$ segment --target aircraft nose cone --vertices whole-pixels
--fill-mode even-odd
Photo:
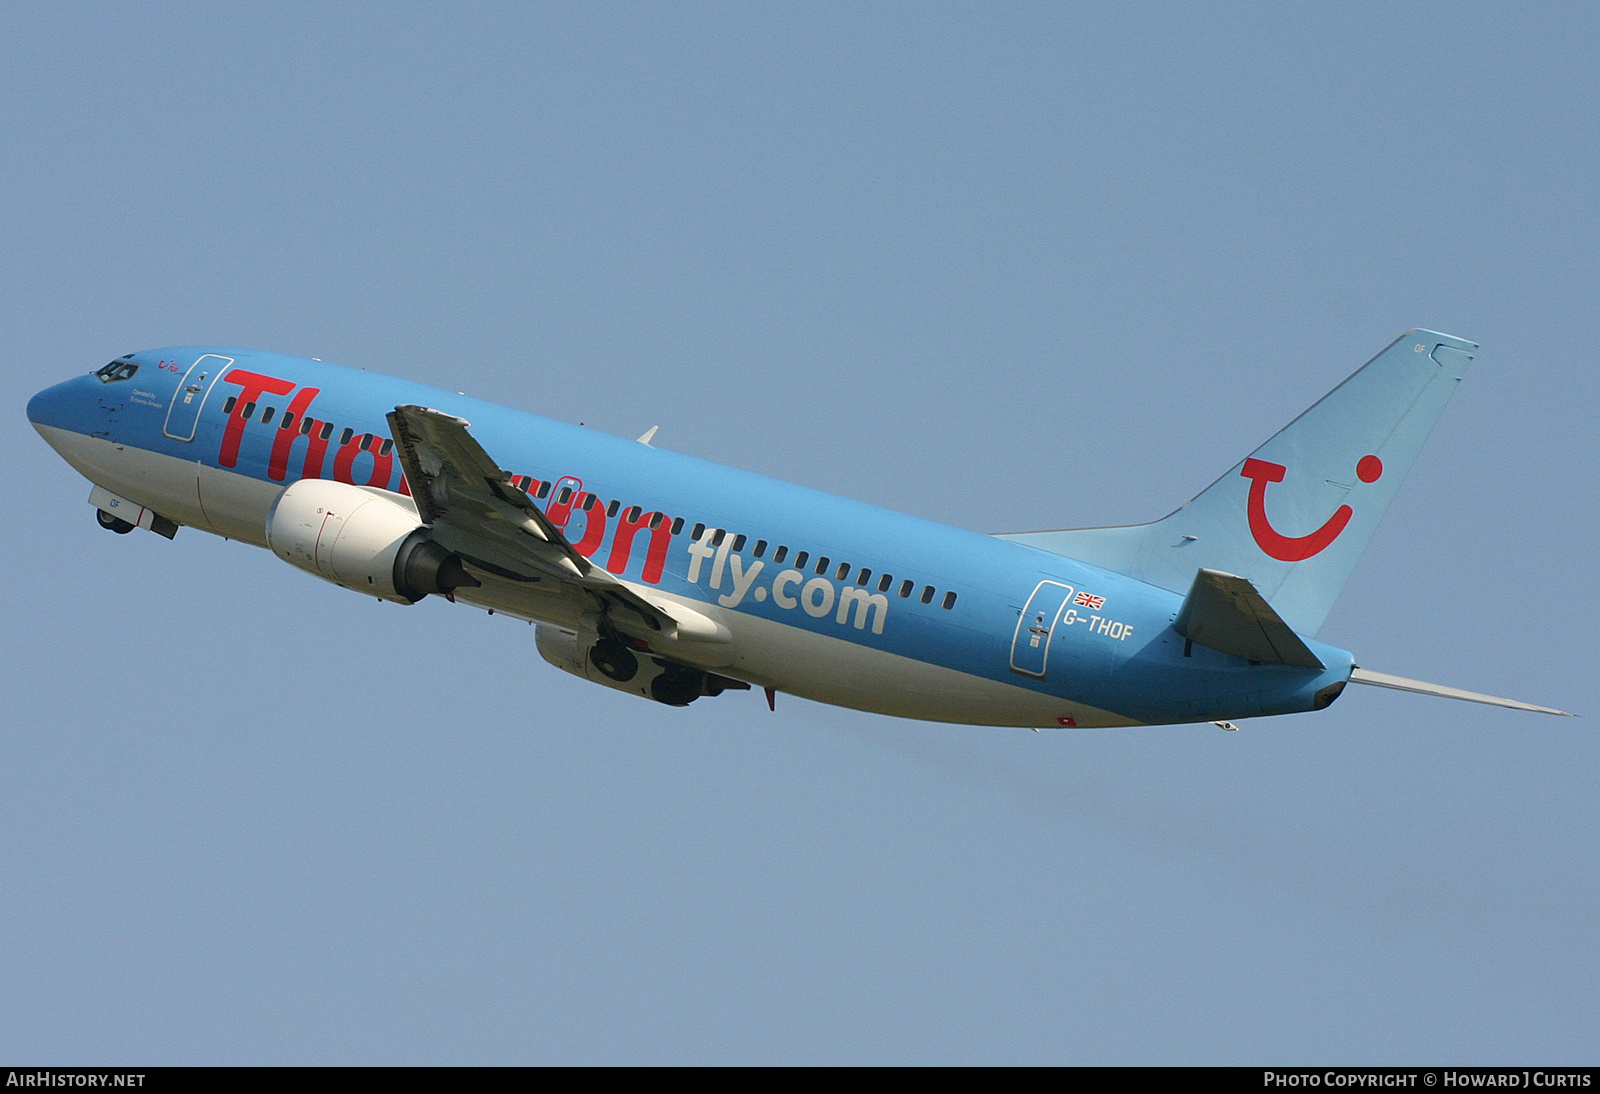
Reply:
[[[86,402],[85,381],[98,387],[98,382],[92,377],[78,377],[47,388],[33,396],[28,402],[26,411],[29,421],[37,427],[44,426],[59,428],[70,428],[74,418],[82,413],[82,409]]]

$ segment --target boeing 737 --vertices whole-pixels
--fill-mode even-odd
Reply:
[[[1352,681],[1557,715],[1562,711],[1373,672],[1315,635],[1477,348],[1459,337],[1411,330],[1176,512],[1146,525],[988,535],[940,524],[652,447],[652,433],[631,441],[406,381],[324,362],[244,349],[184,346],[129,354],[35,395],[26,412],[43,439],[92,484],[89,500],[102,527],[120,534],[140,528],[171,538],[184,526],[265,547],[289,564],[366,596],[410,605],[432,594],[534,622],[537,651],[557,667],[598,684],[674,706],[750,686],[886,715],[946,722],[1040,728],[1214,722],[1325,709]]]

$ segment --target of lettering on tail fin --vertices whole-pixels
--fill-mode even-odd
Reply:
[[[1189,592],[1199,570],[1213,570],[1245,579],[1295,632],[1315,635],[1475,353],[1476,343],[1419,328],[1401,337],[1184,506],[1161,520],[1144,525],[1006,534],[1002,537],[1113,570],[1179,593]],[[1242,409],[1252,402],[1247,393],[1239,394]]]

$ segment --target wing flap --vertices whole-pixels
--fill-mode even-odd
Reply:
[[[422,406],[402,405],[388,415],[395,446],[420,515],[441,545],[459,554],[468,565],[511,581],[551,580],[589,592],[608,608],[621,610],[626,617],[638,619],[646,631],[662,637],[715,642],[727,632],[712,620],[686,609],[664,607],[657,597],[648,599],[576,551],[562,533],[469,433],[470,423],[461,418]]]

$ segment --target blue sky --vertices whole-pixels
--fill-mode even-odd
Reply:
[[[1585,5],[1117,5],[61,5],[0,13],[0,285],[11,589],[0,646],[9,669],[0,782],[0,1058],[68,1062],[1593,1062],[1600,1053],[1600,889],[1596,656],[1597,30]],[[393,373],[630,437],[659,424],[656,444],[983,531],[1127,522],[1162,516],[1412,325],[1468,336],[1484,347],[1321,634],[1372,668],[1552,704],[1587,716],[1567,721],[1358,688],[1322,714],[1212,726],[1063,734],[927,725],[740,693],[670,711],[572,679],[537,658],[530,628],[463,607],[378,605],[313,580],[259,550],[185,529],[175,541],[97,531],[82,480],[34,435],[22,413],[31,392],[134,349],[199,342],[255,346]]]

